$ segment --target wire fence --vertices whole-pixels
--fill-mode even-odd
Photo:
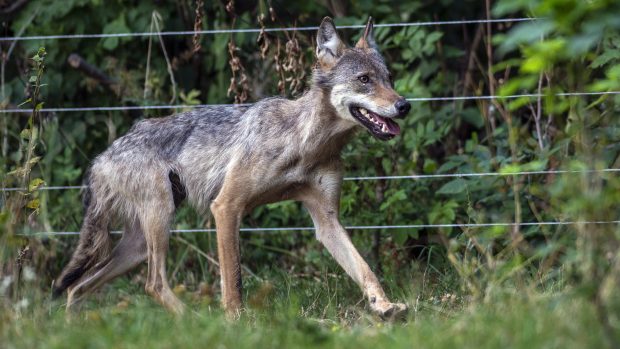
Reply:
[[[318,30],[318,26],[306,27],[248,28],[230,29],[217,29],[192,31],[141,32],[119,33],[72,34],[0,37],[0,42],[7,42],[41,40],[116,38],[129,38],[159,36],[211,35],[220,34],[274,32]],[[436,224],[383,225],[369,226],[346,226],[347,230],[371,230],[384,229],[388,230],[409,229],[474,228],[528,226],[560,226],[580,224],[620,224],[620,221],[545,221],[541,222],[471,223]],[[551,170],[508,172],[493,172],[413,175],[345,177],[344,181],[385,180],[454,178],[492,176],[518,176],[531,175],[603,173],[620,172],[620,169],[607,168],[598,170]],[[42,108],[41,112],[59,113],[64,112],[113,111],[148,110],[223,107],[248,107],[252,104],[215,104],[179,105],[111,106]],[[538,20],[540,18],[504,18],[502,19],[486,19],[418,22],[405,22],[376,24],[375,28],[405,27],[496,23],[514,23]],[[406,99],[413,102],[454,101],[531,98],[539,98],[547,96],[543,94],[527,93],[528,94],[504,95],[424,97],[415,97]],[[280,227],[278,228],[240,228],[242,232],[315,231],[315,227]],[[620,91],[605,91],[601,92],[567,92],[553,94],[558,97],[618,95]],[[59,231],[55,232],[43,232],[23,234],[36,237],[80,235],[75,231]],[[45,186],[36,190],[63,190],[82,189],[86,186],[74,185],[72,186]],[[215,232],[215,229],[174,229],[170,233],[202,233]],[[0,110],[0,113],[31,113],[30,109],[13,108]],[[338,29],[362,29],[365,25],[340,25]],[[4,192],[27,190],[24,188],[0,188]],[[120,234],[120,230],[111,233]]]
[[[307,26],[303,27],[254,28],[222,29],[180,31],[144,32],[112,33],[78,34],[43,35],[25,36],[0,37],[0,42],[6,41],[56,40],[63,39],[83,39],[106,38],[128,38],[158,36],[183,36],[224,34],[241,33],[277,32],[318,30],[319,26]],[[503,18],[499,19],[485,19],[463,20],[434,21],[418,22],[406,22],[375,24],[374,28],[407,27],[450,25],[477,24],[490,23],[510,23],[532,21],[538,20],[538,18]],[[339,25],[337,29],[360,29],[365,28],[365,25]]]
[[[101,111],[121,111],[144,110],[179,109],[211,108],[226,107],[249,107],[253,103],[244,103],[242,104],[207,104],[185,105],[155,105],[133,106],[118,106],[84,107],[48,108],[41,108],[40,112],[58,113],[63,112],[78,112]],[[497,100],[524,98],[540,98],[548,96],[544,94],[518,94],[516,95],[494,95],[472,96],[456,96],[434,97],[407,98],[408,101],[417,102],[442,101],[486,100],[499,99]],[[552,95],[558,97],[587,96],[620,95],[620,91],[602,91],[598,92],[573,92],[557,93]],[[31,113],[33,109],[23,109],[14,108],[10,109],[1,109],[0,113]]]
[[[353,226],[346,226],[346,230],[373,230],[434,229],[459,228],[463,229],[474,228],[511,227],[549,226],[588,225],[592,224],[605,225],[620,224],[618,220],[610,221],[552,221],[530,222],[466,223],[434,224],[383,225]],[[416,179],[447,178],[456,178],[490,176],[542,175],[559,174],[617,173],[620,169],[609,168],[594,170],[547,170],[512,172],[490,172],[468,173],[441,174],[386,176],[347,177],[342,178],[346,181],[383,180]],[[305,231],[314,231],[315,227],[267,227],[261,228],[248,227],[239,229],[243,232],[282,232]],[[50,232],[23,233],[24,236],[35,237],[64,236],[79,235],[78,231],[54,231]],[[211,227],[202,229],[174,229],[169,232],[173,233],[211,233],[217,231]],[[38,188],[42,190],[83,189],[87,186],[51,186]],[[2,188],[3,191],[9,191],[24,190],[19,188]],[[121,231],[113,231],[112,234],[121,234]]]
[[[620,224],[619,220],[613,221],[551,221],[514,223],[510,222],[490,223],[465,223],[443,224],[421,224],[399,225],[380,225],[358,226],[344,226],[348,230],[370,230],[427,229],[456,228],[480,228],[503,227],[513,227],[518,226],[522,227],[535,226],[557,226],[580,225],[607,225]],[[315,227],[301,227],[249,228],[241,228],[239,232],[255,232],[253,233],[308,231],[314,231]],[[66,236],[79,235],[79,231],[58,231],[54,232],[43,232],[29,233],[21,234],[24,236],[41,237],[58,236]],[[170,233],[178,234],[187,233],[212,233],[217,231],[213,228],[206,228],[204,229],[176,229],[170,230]],[[122,231],[112,231],[111,234],[122,234]]]
[[[461,173],[447,173],[425,174],[403,175],[381,176],[364,176],[344,177],[343,181],[355,181],[378,180],[430,179],[453,178],[482,177],[490,176],[495,177],[517,176],[538,175],[563,174],[580,174],[603,173],[613,173],[620,172],[620,169],[612,168],[607,168],[603,169],[575,170],[549,170],[521,171],[515,172],[511,171],[497,172],[483,172]],[[36,189],[38,190],[68,190],[85,189],[86,185],[69,185],[67,186],[43,186]],[[21,191],[25,191],[26,188],[13,187],[15,188],[0,188],[2,192]]]

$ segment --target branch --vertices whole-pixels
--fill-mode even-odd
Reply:
[[[30,0],[17,0],[7,7],[0,9],[0,17],[3,20],[11,19],[11,17],[13,17],[15,13],[22,9],[29,1]]]
[[[109,77],[105,73],[95,66],[85,61],[78,53],[73,53],[68,57],[67,61],[71,67],[80,71],[86,75],[94,79],[114,92],[117,93],[117,87],[118,83],[116,80]]]
[[[537,91],[538,95],[537,100],[537,107],[536,112],[534,115],[536,130],[538,141],[539,147],[542,152],[544,149],[543,139],[542,135],[540,121],[541,123],[542,105],[541,101],[542,99],[541,93],[542,93],[543,72],[541,71],[539,78]]]

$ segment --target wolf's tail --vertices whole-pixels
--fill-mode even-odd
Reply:
[[[94,209],[92,193],[92,189],[88,183],[84,196],[84,205],[85,215],[83,225],[80,232],[80,238],[76,249],[70,261],[65,267],[59,277],[55,280],[53,290],[53,297],[55,298],[61,295],[64,291],[75,283],[98,263],[106,258],[110,255],[111,243],[110,234],[108,230],[108,226],[110,221],[109,210]]]

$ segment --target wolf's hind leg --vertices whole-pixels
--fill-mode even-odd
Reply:
[[[170,311],[178,315],[184,313],[184,305],[175,295],[170,288],[167,280],[166,271],[166,257],[169,244],[169,227],[174,211],[174,206],[171,200],[157,201],[162,204],[160,205],[151,202],[141,215],[140,221],[145,233],[147,248],[148,269],[147,280],[145,288],[146,292],[154,298],[162,305]]]
[[[67,307],[68,310],[82,298],[115,278],[124,274],[136,267],[146,259],[147,255],[146,241],[142,230],[138,222],[134,222],[126,225],[123,235],[121,239],[113,250],[109,258],[94,267],[95,271],[94,273],[80,281],[76,286],[71,288],[68,294]]]

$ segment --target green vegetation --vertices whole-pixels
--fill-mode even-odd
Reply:
[[[3,187],[25,188],[0,195],[0,347],[167,347],[190,346],[257,347],[510,347],[620,347],[620,230],[617,224],[586,223],[547,225],[536,222],[608,222],[620,219],[620,177],[614,172],[583,171],[620,168],[620,95],[608,94],[567,96],[562,93],[620,91],[620,2],[611,0],[560,0],[440,1],[336,1],[288,3],[264,0],[258,2],[40,0],[0,2],[3,36],[165,31],[203,29],[316,26],[324,15],[334,16],[337,25],[363,24],[369,14],[379,23],[466,19],[537,17],[537,21],[376,28],[377,40],[395,76],[396,89],[406,97],[473,96],[501,96],[486,99],[414,102],[410,116],[401,123],[402,136],[383,144],[362,131],[345,151],[348,176],[502,172],[507,175],[425,179],[345,181],[340,215],[347,226],[528,222],[520,226],[354,230],[351,234],[355,244],[379,273],[390,297],[408,302],[412,310],[405,323],[383,323],[369,315],[359,291],[308,232],[242,233],[246,312],[236,324],[225,321],[219,308],[219,285],[214,234],[174,234],[168,264],[170,283],[195,312],[174,320],[142,292],[145,268],[117,281],[87,301],[82,311],[66,321],[61,301],[50,300],[50,286],[78,239],[72,236],[24,237],[33,232],[80,230],[81,206],[78,190],[37,190],[43,185],[79,185],[90,161],[139,119],[170,114],[175,110],[48,112],[43,108],[249,102],[277,94],[296,96],[306,86],[313,58],[313,31],[80,39],[0,41],[0,109],[29,108],[31,113],[0,113],[0,179]],[[310,227],[310,219],[298,203],[286,202],[258,208],[243,222],[248,227]],[[211,228],[211,220],[182,205],[173,228]],[[563,174],[512,175],[515,171],[570,170]],[[345,29],[341,34],[350,44],[361,34],[359,29]]]
[[[324,277],[323,283],[284,277],[276,278],[273,287],[254,287],[261,296],[250,301],[250,308],[238,322],[232,323],[226,320],[215,304],[210,304],[208,295],[188,294],[184,297],[196,312],[177,320],[141,293],[141,287],[127,283],[116,283],[117,291],[108,290],[99,300],[88,305],[74,319],[66,320],[63,313],[55,310],[56,304],[22,314],[19,320],[0,324],[0,334],[8,347],[42,347],[59,348],[74,347],[107,348],[113,347],[132,348],[218,347],[229,348],[303,348],[312,347],[355,348],[482,348],[512,347],[517,348],[597,348],[605,346],[605,338],[592,305],[578,297],[554,294],[523,295],[515,292],[498,295],[491,301],[471,306],[459,297],[455,299],[439,294],[432,299],[431,292],[413,293],[406,299],[416,307],[405,323],[384,323],[370,317],[356,303],[362,299],[358,296],[351,298],[337,284],[348,282],[343,278]]]

